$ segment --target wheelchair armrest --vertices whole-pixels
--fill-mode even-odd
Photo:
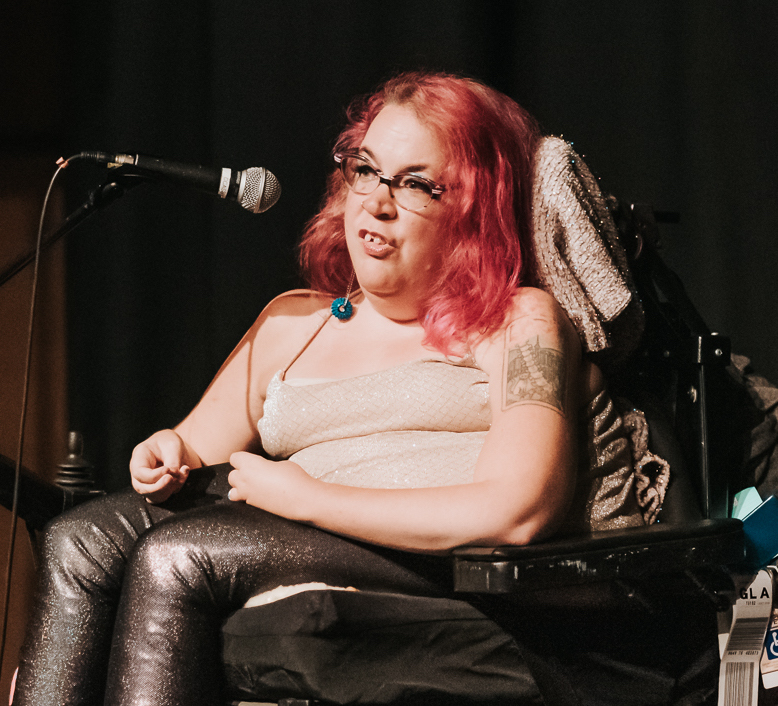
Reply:
[[[656,524],[651,526],[596,532],[587,535],[559,538],[538,544],[524,546],[476,547],[462,547],[454,551],[454,589],[459,592],[494,593],[514,593],[617,580],[638,581],[665,574],[680,573],[736,564],[744,559],[744,537],[741,520],[726,519],[704,520],[688,525],[672,525]]]
[[[17,511],[20,519],[24,520],[30,530],[42,530],[53,518],[80,503],[102,494],[102,490],[66,488],[45,481],[23,466],[20,472],[20,479]],[[0,505],[11,511],[13,504],[15,469],[15,463],[12,459],[0,454]]]

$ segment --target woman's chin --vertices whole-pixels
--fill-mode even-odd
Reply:
[[[403,287],[401,282],[395,277],[388,274],[384,268],[377,268],[367,263],[367,267],[356,267],[356,281],[355,286],[359,286],[360,289],[367,294],[373,294],[374,296],[387,297],[402,294]]]
[[[381,282],[377,283],[368,281],[364,284],[360,281],[360,288],[366,297],[384,300],[389,300],[393,298],[402,296],[402,291],[396,287],[393,287],[388,283]]]

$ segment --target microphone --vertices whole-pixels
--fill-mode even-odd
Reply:
[[[111,154],[94,151],[80,152],[76,157],[88,161],[106,164],[110,167],[126,167],[129,172],[143,176],[188,186],[224,198],[238,202],[242,207],[254,213],[262,213],[274,205],[280,197],[281,188],[276,176],[266,169],[254,167],[241,171],[224,168],[220,170],[137,154]]]

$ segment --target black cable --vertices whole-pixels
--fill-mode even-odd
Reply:
[[[19,490],[21,475],[23,447],[27,413],[32,350],[40,257],[42,248],[43,228],[47,207],[56,178],[74,157],[69,160],[59,160],[57,169],[51,179],[43,202],[38,230],[35,254],[28,331],[26,356],[23,385],[23,391],[15,469],[15,475],[10,527],[8,555],[6,566],[4,589],[4,606],[0,639],[0,666],[2,666],[5,652],[13,564],[18,516]]]

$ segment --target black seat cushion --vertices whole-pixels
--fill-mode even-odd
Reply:
[[[301,593],[268,605],[241,609],[231,616],[223,627],[223,654],[229,698],[274,701],[287,697],[310,698],[341,704],[427,704],[543,703],[514,640],[475,607],[460,600],[411,596],[388,593],[319,590]]]

